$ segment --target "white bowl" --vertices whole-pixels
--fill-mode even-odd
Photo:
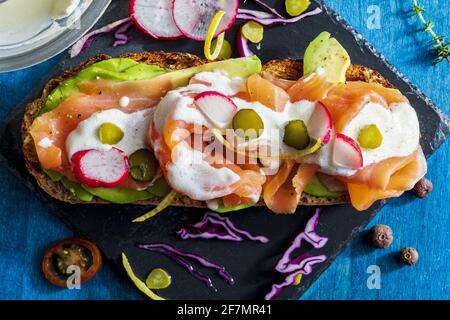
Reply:
[[[47,60],[68,48],[91,29],[103,14],[112,0],[81,0],[76,10],[67,18],[49,23],[48,25],[44,26],[42,30],[36,30],[36,34],[31,38],[21,42],[15,43],[4,43],[0,44],[0,72],[4,72],[16,70],[31,66]]]

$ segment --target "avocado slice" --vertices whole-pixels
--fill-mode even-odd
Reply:
[[[213,211],[220,213],[225,213],[242,210],[248,208],[255,206],[255,204],[243,204],[236,206],[230,207],[226,207],[222,205],[224,204],[220,204],[218,208]]]
[[[77,74],[63,81],[58,87],[54,89],[46,99],[43,106],[41,113],[42,114],[50,111],[57,107],[62,101],[74,93],[78,91],[78,84],[83,81],[89,80],[93,80],[99,77],[106,80],[125,81],[146,79],[150,79],[166,73],[170,71],[169,69],[160,68],[160,67],[137,62],[131,59],[123,58],[116,58],[97,62],[82,70]]]
[[[89,192],[82,188],[82,186],[78,183],[72,181],[65,177],[61,177],[61,183],[63,184],[65,188],[69,190],[80,200],[84,202],[91,202],[93,198],[93,195]]]
[[[93,188],[83,185],[81,185],[84,190],[101,199],[108,201],[112,203],[121,204],[126,204],[133,203],[137,201],[146,200],[153,198],[155,196],[144,190],[140,191],[136,190],[120,188]]]
[[[333,198],[337,198],[345,194],[344,192],[337,192],[329,191],[327,187],[323,184],[317,176],[318,175],[314,175],[313,177],[305,188],[304,191],[306,193],[313,196],[322,197]]]
[[[308,75],[314,72],[319,68],[323,68],[326,79],[335,83],[342,83],[346,81],[346,72],[350,65],[351,61],[349,54],[335,38],[331,38],[330,32],[323,32],[310,43],[305,52],[304,57],[304,75]]]
[[[146,189],[146,191],[155,196],[160,197],[164,197],[172,191],[172,188],[169,186],[164,177],[157,179],[151,186]]]
[[[128,58],[116,58],[102,61],[95,63],[84,69],[74,76],[67,79],[54,89],[46,99],[40,114],[48,112],[54,109],[65,99],[74,93],[78,91],[78,84],[83,81],[96,79],[98,76],[102,79],[118,81],[123,81],[142,80],[154,78],[159,76],[166,77],[170,79],[174,87],[186,85],[194,74],[205,71],[211,71],[220,70],[234,77],[247,77],[255,73],[260,73],[262,69],[261,61],[255,56],[251,57],[232,59],[209,63],[191,68],[174,71],[170,69],[165,69],[158,66],[140,63]]]
[[[42,171],[54,182],[59,182],[64,177],[61,173],[41,167]]]
[[[208,71],[221,71],[227,74],[231,77],[248,77],[253,74],[262,72],[262,64],[258,57],[255,54],[254,56],[242,58],[231,59],[208,63],[206,64],[186,69],[174,71],[161,76],[164,77],[169,77],[171,80],[174,88],[187,85],[192,76],[198,73]]]

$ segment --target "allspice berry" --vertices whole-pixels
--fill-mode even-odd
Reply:
[[[379,248],[386,248],[391,245],[391,244],[393,240],[393,234],[392,230],[389,226],[381,224],[377,224],[369,231],[368,238],[372,245]]]
[[[411,190],[414,195],[419,198],[426,198],[428,195],[433,189],[433,185],[431,181],[425,178],[422,178],[417,182],[412,190]]]
[[[411,247],[407,247],[400,250],[400,258],[403,263],[409,265],[415,265],[417,262],[419,258],[419,254],[418,254],[417,250]]]

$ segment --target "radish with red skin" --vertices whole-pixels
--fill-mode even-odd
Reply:
[[[104,187],[109,188],[118,186],[128,177],[129,165],[128,157],[120,150],[116,148],[113,148],[107,151],[101,151],[93,149],[83,150],[74,154],[71,159],[74,175],[78,182],[79,182],[90,187]]]
[[[331,114],[327,107],[321,102],[317,102],[314,110],[308,123],[308,130],[309,134],[312,138],[319,139],[319,137],[324,145],[329,143],[332,133],[333,123]]]
[[[179,39],[184,37],[183,33],[177,27],[173,19],[172,12],[172,4],[171,0],[131,0],[130,2],[129,9],[131,17],[135,24],[145,33],[154,38],[162,40],[172,40]]]
[[[205,41],[209,27],[216,13],[221,10],[225,11],[225,14],[222,19],[215,35],[216,36],[228,30],[234,24],[238,12],[239,0],[173,0],[173,18],[179,30],[188,38],[198,41]],[[222,2],[226,3],[223,5],[219,4]]]
[[[208,91],[197,95],[194,101],[198,108],[212,124],[218,128],[223,128],[227,127],[232,120],[237,110],[237,107],[232,100],[228,97],[218,92],[214,91]]]
[[[335,165],[342,167],[353,169],[358,169],[363,167],[363,158],[361,150],[359,145],[356,141],[349,137],[341,133],[336,133],[336,137],[334,142],[333,151],[333,161]]]
[[[253,56],[254,54],[251,50],[249,46],[248,41],[243,35],[242,32],[242,28],[240,28],[237,33],[237,38],[236,43],[238,52],[240,57],[246,57]]]

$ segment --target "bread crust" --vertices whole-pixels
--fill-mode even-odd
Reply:
[[[27,105],[22,124],[21,130],[23,142],[23,152],[26,165],[29,171],[35,178],[39,187],[55,199],[74,204],[108,204],[108,202],[96,197],[89,203],[82,202],[59,182],[52,181],[41,169],[34,143],[29,131],[34,120],[38,115],[47,96],[62,82],[94,63],[112,58],[110,56],[101,54],[92,57],[75,68],[67,71],[60,76],[49,81],[45,86],[41,97],[31,102]],[[207,61],[191,54],[175,52],[143,52],[120,55],[120,58],[129,58],[138,62],[150,64],[171,69],[183,69],[207,63]],[[270,61],[263,65],[263,69],[282,79],[297,80],[302,76],[303,62],[299,60],[284,59]],[[357,81],[374,82],[390,88],[394,87],[375,70],[359,65],[351,65],[346,76],[348,81]],[[350,202],[347,195],[337,198],[315,197],[303,193],[299,201],[299,205],[316,206],[341,204]],[[173,205],[187,207],[206,207],[206,202],[193,200],[186,196],[180,195],[174,200]],[[161,199],[156,197],[148,200],[135,202],[136,204],[147,205],[157,205]],[[264,205],[262,200],[257,205]]]

